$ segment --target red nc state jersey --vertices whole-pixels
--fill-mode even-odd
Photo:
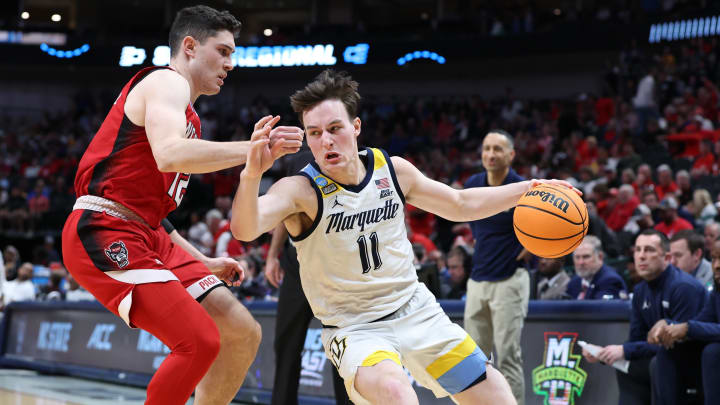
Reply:
[[[157,228],[163,218],[178,207],[185,193],[190,177],[188,173],[166,173],[160,172],[151,150],[144,127],[133,124],[124,113],[124,105],[128,94],[135,85],[153,70],[168,67],[149,67],[140,71],[127,83],[82,157],[75,180],[75,191],[77,196],[88,195],[98,196],[120,203],[137,214],[153,228]],[[188,104],[186,111],[186,128],[185,137],[190,138],[201,138],[201,127],[200,120],[192,105]]]

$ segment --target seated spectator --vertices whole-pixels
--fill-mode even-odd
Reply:
[[[653,221],[653,222],[657,223],[661,221],[661,210],[660,206],[659,201],[656,194],[653,190],[645,190],[642,195],[642,203],[644,204],[650,209]]]
[[[679,170],[676,174],[676,178],[675,180],[678,187],[678,200],[680,205],[685,205],[692,201],[693,197],[693,187],[692,187],[689,173],[685,170]]]
[[[462,246],[454,246],[447,255],[447,266],[449,277],[447,281],[442,283],[442,296],[446,299],[464,299],[466,294],[467,284],[471,269],[471,263],[472,255]]]
[[[703,140],[699,142],[699,149],[692,166],[691,172],[693,177],[698,177],[704,175],[709,175],[713,174],[716,163],[716,159],[713,153],[713,148],[709,140]]]
[[[652,213],[650,209],[644,204],[639,204],[632,216],[627,223],[623,229],[623,232],[629,233],[633,235],[632,241],[634,240],[634,236],[638,234],[644,230],[654,228],[655,224],[652,217]]]
[[[671,348],[675,345],[685,340],[707,342],[702,351],[701,360],[702,383],[703,387],[705,405],[720,404],[720,377],[717,366],[720,362],[720,240],[714,242],[711,252],[712,264],[712,269],[714,277],[714,288],[700,313],[686,322],[668,322],[664,319],[659,320],[649,333],[648,342],[652,344],[661,344],[666,348]],[[683,371],[674,369],[675,374]]]
[[[696,189],[693,194],[693,198],[691,202],[687,204],[686,209],[694,218],[696,224],[700,227],[704,226],[709,221],[713,221],[718,213],[718,209],[716,208],[708,191],[704,189]]]
[[[641,164],[637,169],[637,173],[635,181],[633,185],[638,194],[645,196],[644,192],[650,190],[655,190],[655,185],[652,179],[652,170],[649,164]]]
[[[49,277],[48,284],[44,286],[40,289],[40,293],[37,298],[42,301],[65,301],[65,292],[62,288],[62,283],[64,279],[63,268],[63,272],[59,271],[52,271]]]
[[[659,199],[662,200],[666,197],[671,196],[675,198],[678,192],[678,188],[677,184],[673,180],[673,175],[672,170],[669,165],[665,164],[661,164],[657,169],[658,183],[655,187],[655,191]]]
[[[670,264],[669,242],[665,235],[656,230],[645,230],[636,238],[634,249],[634,257],[637,273],[645,280],[636,285],[633,292],[629,339],[623,345],[610,345],[603,347],[596,357],[583,350],[583,355],[588,362],[594,363],[598,360],[610,365],[621,359],[631,360],[628,373],[616,371],[621,404],[651,403],[651,388],[676,386],[675,376],[660,370],[654,371],[652,383],[650,379],[650,362],[661,347],[648,343],[649,331],[660,319],[667,318],[680,322],[684,322],[696,316],[700,311],[705,301],[705,290],[695,279]],[[665,392],[667,399],[675,399],[670,393]]]
[[[432,240],[426,235],[415,231],[410,222],[406,216],[406,230],[408,239],[413,245],[418,244],[422,246],[424,252],[422,256],[418,260],[423,263],[425,256],[433,253],[438,249]]]
[[[9,282],[5,283],[5,290],[3,293],[3,303],[6,307],[10,302],[20,301],[35,300],[36,296],[36,291],[35,286],[32,281],[33,269],[33,264],[26,262],[19,267],[18,271],[17,278]]]
[[[621,231],[628,221],[639,204],[640,203],[638,199],[635,195],[634,189],[631,185],[623,184],[618,191],[617,199],[615,204],[610,204],[610,211],[606,219],[607,226],[615,232]]]
[[[710,260],[709,253],[712,249],[714,242],[720,238],[720,223],[714,221],[706,223],[703,231],[704,235],[705,257]],[[7,258],[6,260],[6,267],[7,265]]]
[[[16,278],[18,270],[21,264],[22,264],[19,252],[16,247],[12,245],[7,245],[4,250],[2,255],[4,261],[6,276],[6,280],[10,281]]]
[[[33,257],[32,262],[35,264],[39,264],[45,266],[49,266],[53,262],[60,262],[60,256],[54,246],[55,240],[53,236],[48,235],[44,238],[44,242],[42,245],[38,245],[33,251]]]
[[[95,297],[81,286],[77,282],[70,273],[67,273],[66,278],[67,291],[66,292],[65,297],[67,301],[90,301],[95,300]]]
[[[200,220],[200,215],[196,212],[190,212],[190,226],[187,232],[187,237],[188,241],[202,253],[207,256],[211,255],[212,235],[209,230],[208,226],[205,221]]]
[[[609,299],[626,299],[627,295],[625,282],[615,269],[603,263],[604,255],[600,239],[591,235],[586,237],[573,253],[573,261],[576,273],[570,281],[567,287],[567,293],[571,298],[580,300]]]
[[[698,233],[693,230],[683,230],[676,233],[670,240],[670,244],[671,264],[687,273],[695,278],[704,286],[712,286],[713,274],[710,262],[704,258],[704,238]]]
[[[686,229],[693,230],[693,225],[684,219],[679,217],[677,212],[678,206],[677,200],[673,197],[667,197],[661,201],[659,206],[660,210],[660,222],[655,227],[655,229],[665,234],[667,238],[672,238],[674,234],[681,230]]]
[[[244,269],[244,279],[240,287],[233,287],[236,291],[236,295],[242,300],[263,300],[269,294],[270,290],[263,277],[259,270],[260,268],[260,260],[252,255],[247,255],[239,259],[240,266]]]
[[[544,258],[540,257],[538,261],[537,273],[536,276],[537,280],[535,289],[536,295],[536,299],[545,300],[552,300],[563,299],[567,297],[566,290],[571,277],[563,270],[563,265],[565,261],[565,257],[559,258]]]

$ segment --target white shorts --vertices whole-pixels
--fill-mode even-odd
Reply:
[[[384,320],[338,328],[323,328],[322,340],[326,355],[336,367],[345,384],[349,397],[356,405],[369,404],[355,389],[354,380],[358,367],[375,365],[381,361],[389,359],[407,368],[415,380],[421,385],[431,390],[438,398],[456,394],[470,387],[485,375],[487,358],[463,328],[451,321],[424,284],[419,283],[413,297],[395,313]]]

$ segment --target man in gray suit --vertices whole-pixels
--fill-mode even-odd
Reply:
[[[683,230],[678,232],[671,238],[670,243],[671,264],[675,266],[694,277],[705,287],[713,285],[713,273],[710,262],[704,258],[704,253],[705,241],[703,236],[693,230]]]
[[[562,258],[539,258],[537,274],[536,299],[547,300],[551,300],[562,299],[566,297],[566,289],[570,279],[568,275],[563,269],[563,265],[565,261],[564,257]]]

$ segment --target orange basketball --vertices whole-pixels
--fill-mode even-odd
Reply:
[[[527,250],[536,255],[547,258],[561,257],[571,253],[580,244],[588,230],[589,222],[587,208],[581,197],[574,191],[562,186],[541,184],[526,192],[519,200],[514,212],[513,222],[515,233],[519,241]]]

